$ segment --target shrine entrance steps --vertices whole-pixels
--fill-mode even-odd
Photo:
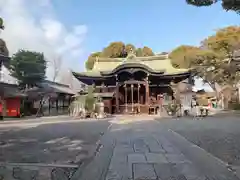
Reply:
[[[152,119],[152,120],[156,118],[158,118],[161,116],[157,115],[141,114],[133,114],[135,115],[127,114],[119,114],[114,116],[116,117],[116,118],[120,120],[122,119],[127,120],[128,120],[128,119],[133,121],[136,120],[147,120]]]
[[[137,118],[136,119],[140,118],[143,119],[150,119],[159,118],[163,117],[161,118],[169,117],[169,115],[166,109],[164,108],[162,108],[162,110],[156,114],[154,113],[150,114],[146,113],[141,113],[141,112],[137,114],[133,113],[129,111],[128,113],[124,112],[119,114],[114,114],[115,117],[129,118],[133,119]]]

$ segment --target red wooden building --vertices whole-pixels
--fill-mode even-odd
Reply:
[[[2,115],[10,117],[20,117],[20,112],[21,102],[25,95],[21,93],[18,89],[17,85],[10,84],[6,83],[0,82],[1,99],[0,106],[0,112]],[[4,107],[6,110],[6,114],[4,115]],[[5,102],[3,103],[2,104],[2,99]]]
[[[10,57],[5,56],[0,54],[0,115],[7,116],[16,117],[20,116],[20,108],[21,100],[23,96],[18,89],[18,85],[11,82],[9,82],[5,79],[3,69],[7,66],[9,65]],[[3,113],[5,112],[6,114]]]

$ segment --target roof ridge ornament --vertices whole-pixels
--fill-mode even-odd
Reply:
[[[134,48],[130,48],[130,49],[126,58],[124,61],[128,60],[132,60],[136,58],[136,52],[132,49]]]
[[[96,56],[96,62],[100,61],[99,60],[99,56]]]

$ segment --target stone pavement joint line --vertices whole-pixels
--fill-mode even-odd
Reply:
[[[160,179],[167,180],[171,179],[182,180],[189,180],[201,177],[200,175],[187,158],[182,154],[165,138],[161,136],[157,139],[158,138],[153,137],[152,133],[147,130],[146,126],[139,126],[132,123],[123,125],[129,127],[128,133],[123,132],[117,136],[116,141],[116,146],[114,150],[113,155],[106,178],[104,180],[156,180]]]
[[[111,132],[107,135],[114,139],[115,145],[110,152],[101,152],[110,156],[104,158],[106,159],[101,159],[102,164],[101,166],[108,164],[107,170],[101,173],[101,177],[89,178],[79,178],[86,180],[96,180],[94,179],[103,180],[216,180],[239,180],[238,178],[229,172],[219,170],[219,173],[211,174],[211,172],[204,171],[202,167],[192,159],[189,159],[188,154],[183,154],[178,145],[169,139],[172,139],[166,134],[170,132],[160,127],[159,123],[155,121],[149,121],[145,120],[140,122],[133,122],[125,124],[112,124]],[[99,164],[95,166],[100,168]],[[93,165],[91,168],[96,169]],[[182,144],[179,139],[179,144]],[[110,163],[106,163],[107,160]],[[209,164],[205,164],[206,167]]]

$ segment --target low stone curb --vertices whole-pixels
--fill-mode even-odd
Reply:
[[[0,119],[0,124],[6,124],[21,123],[36,122],[46,121],[56,119],[57,122],[58,118],[62,119],[63,118],[68,118],[73,119],[69,116],[65,115],[60,115],[58,116],[51,116],[35,117],[36,118],[31,117],[27,118],[28,117],[24,118],[14,119],[9,119],[7,118],[2,121]]]
[[[107,131],[98,142],[96,145],[95,154],[95,156],[91,158],[86,162],[80,166],[71,179],[72,180],[104,180],[105,177],[108,170],[109,164],[110,164],[113,153],[114,148],[116,143],[115,142],[111,135],[109,135],[112,125],[110,125]]]

